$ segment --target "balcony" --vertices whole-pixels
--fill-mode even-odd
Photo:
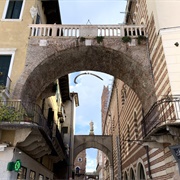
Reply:
[[[13,145],[17,146],[17,147],[25,152],[32,157],[36,159],[48,154],[52,156],[52,159],[56,159],[61,160],[65,158],[66,154],[64,145],[62,142],[62,138],[60,133],[57,128],[56,130],[56,134],[52,135],[53,129],[50,129],[47,125],[47,120],[43,115],[41,109],[38,105],[30,103],[27,103],[19,101],[0,101],[0,129],[8,131],[8,130],[13,131],[15,131],[16,137],[16,142],[13,142]],[[20,130],[25,129],[26,129],[24,134],[22,135],[20,131]],[[18,132],[21,137],[20,136],[18,140]],[[6,139],[3,140],[6,141]]]
[[[159,137],[165,135],[174,135],[174,133],[170,132],[170,129],[174,131],[176,129],[178,133],[180,126],[180,97],[176,96],[173,97],[168,97],[156,102],[149,111],[143,119],[142,122],[142,131],[143,139],[145,140],[150,138],[150,136],[155,136]]]
[[[141,36],[145,36],[145,26],[141,25],[138,26],[134,25],[70,25],[44,24],[30,24],[29,27],[31,31],[30,34],[31,37],[37,37],[35,36],[44,37],[69,37],[94,37],[98,36],[111,37],[116,37],[121,36],[119,37],[127,36],[136,37]]]

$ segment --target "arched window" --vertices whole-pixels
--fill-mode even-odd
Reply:
[[[131,167],[130,174],[130,180],[135,180],[135,177],[133,169]]]
[[[145,180],[145,176],[144,171],[142,164],[140,164],[140,180]]]
[[[82,162],[83,160],[80,156],[78,159],[78,162]]]
[[[80,167],[76,167],[75,169],[75,173],[78,174],[80,173]]]
[[[124,180],[128,180],[127,172],[125,172],[124,176]]]
[[[143,166],[141,163],[139,163],[138,168],[138,179],[141,180],[145,180],[145,174]]]

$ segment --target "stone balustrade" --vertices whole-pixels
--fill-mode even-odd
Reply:
[[[28,26],[31,29],[30,36],[35,36],[54,37],[91,37],[102,36],[106,37],[110,36],[111,37],[115,37],[119,36],[121,37],[125,36],[129,36],[133,37],[142,36],[146,35],[145,30],[145,26],[139,25],[141,26],[131,25],[61,25],[53,24],[55,25],[47,24],[32,24]]]

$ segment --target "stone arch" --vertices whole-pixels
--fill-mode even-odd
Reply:
[[[128,47],[122,43],[120,44],[120,40],[117,41],[114,39],[110,41],[105,39],[103,46],[98,45],[86,46],[69,47],[65,48],[60,46],[64,43],[60,41],[61,44],[58,47],[58,41],[56,40],[56,44],[51,43],[47,47],[43,47],[39,46],[38,40],[30,42],[29,43],[27,54],[26,65],[25,69],[23,73],[17,83],[13,95],[13,99],[22,99],[28,101],[36,101],[37,99],[42,93],[54,80],[63,76],[70,73],[79,71],[84,70],[89,70],[103,72],[112,75],[116,78],[120,79],[130,87],[134,90],[144,106],[149,106],[149,104],[153,104],[155,101],[154,84],[153,86],[152,74],[149,62],[146,52],[146,47],[142,46]]]
[[[109,160],[111,166],[113,165],[112,150],[112,137],[110,136],[92,135],[91,136],[85,135],[76,135],[74,139],[74,161],[76,157],[80,152],[81,152],[86,149],[91,148],[95,148],[102,151],[104,153],[105,153]]]

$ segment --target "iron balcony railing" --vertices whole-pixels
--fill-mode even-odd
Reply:
[[[48,126],[48,122],[47,120],[42,113],[42,111],[40,107],[36,104],[23,102],[21,101],[0,101],[0,126],[15,126],[19,125],[24,126],[28,126],[29,128],[29,125],[36,126],[42,130],[43,130],[46,135],[47,135],[49,140],[52,142],[54,138],[58,139],[57,140],[57,144],[55,142],[55,146],[54,148],[56,151],[56,145],[60,146],[65,156],[66,154],[65,149],[61,134],[56,126],[56,129],[55,134],[52,138],[52,133],[53,129],[50,129]],[[53,142],[52,144],[54,146]]]
[[[1,124],[4,123],[25,124],[33,124],[42,128],[43,128],[46,133],[50,136],[51,132],[48,126],[47,125],[47,121],[41,112],[41,108],[37,105],[32,103],[28,103],[20,101],[0,101],[0,122]]]
[[[29,36],[49,37],[93,37],[100,36],[109,37],[109,36],[113,37],[122,36],[120,37],[127,36],[136,37],[141,36],[145,36],[145,26],[143,25],[95,25],[71,25],[43,24],[30,24],[29,27],[31,31]]]
[[[148,136],[152,131],[157,129],[157,128],[162,126],[165,125],[180,123],[180,97],[168,97],[156,102],[145,116],[142,121],[142,134],[144,138]]]

